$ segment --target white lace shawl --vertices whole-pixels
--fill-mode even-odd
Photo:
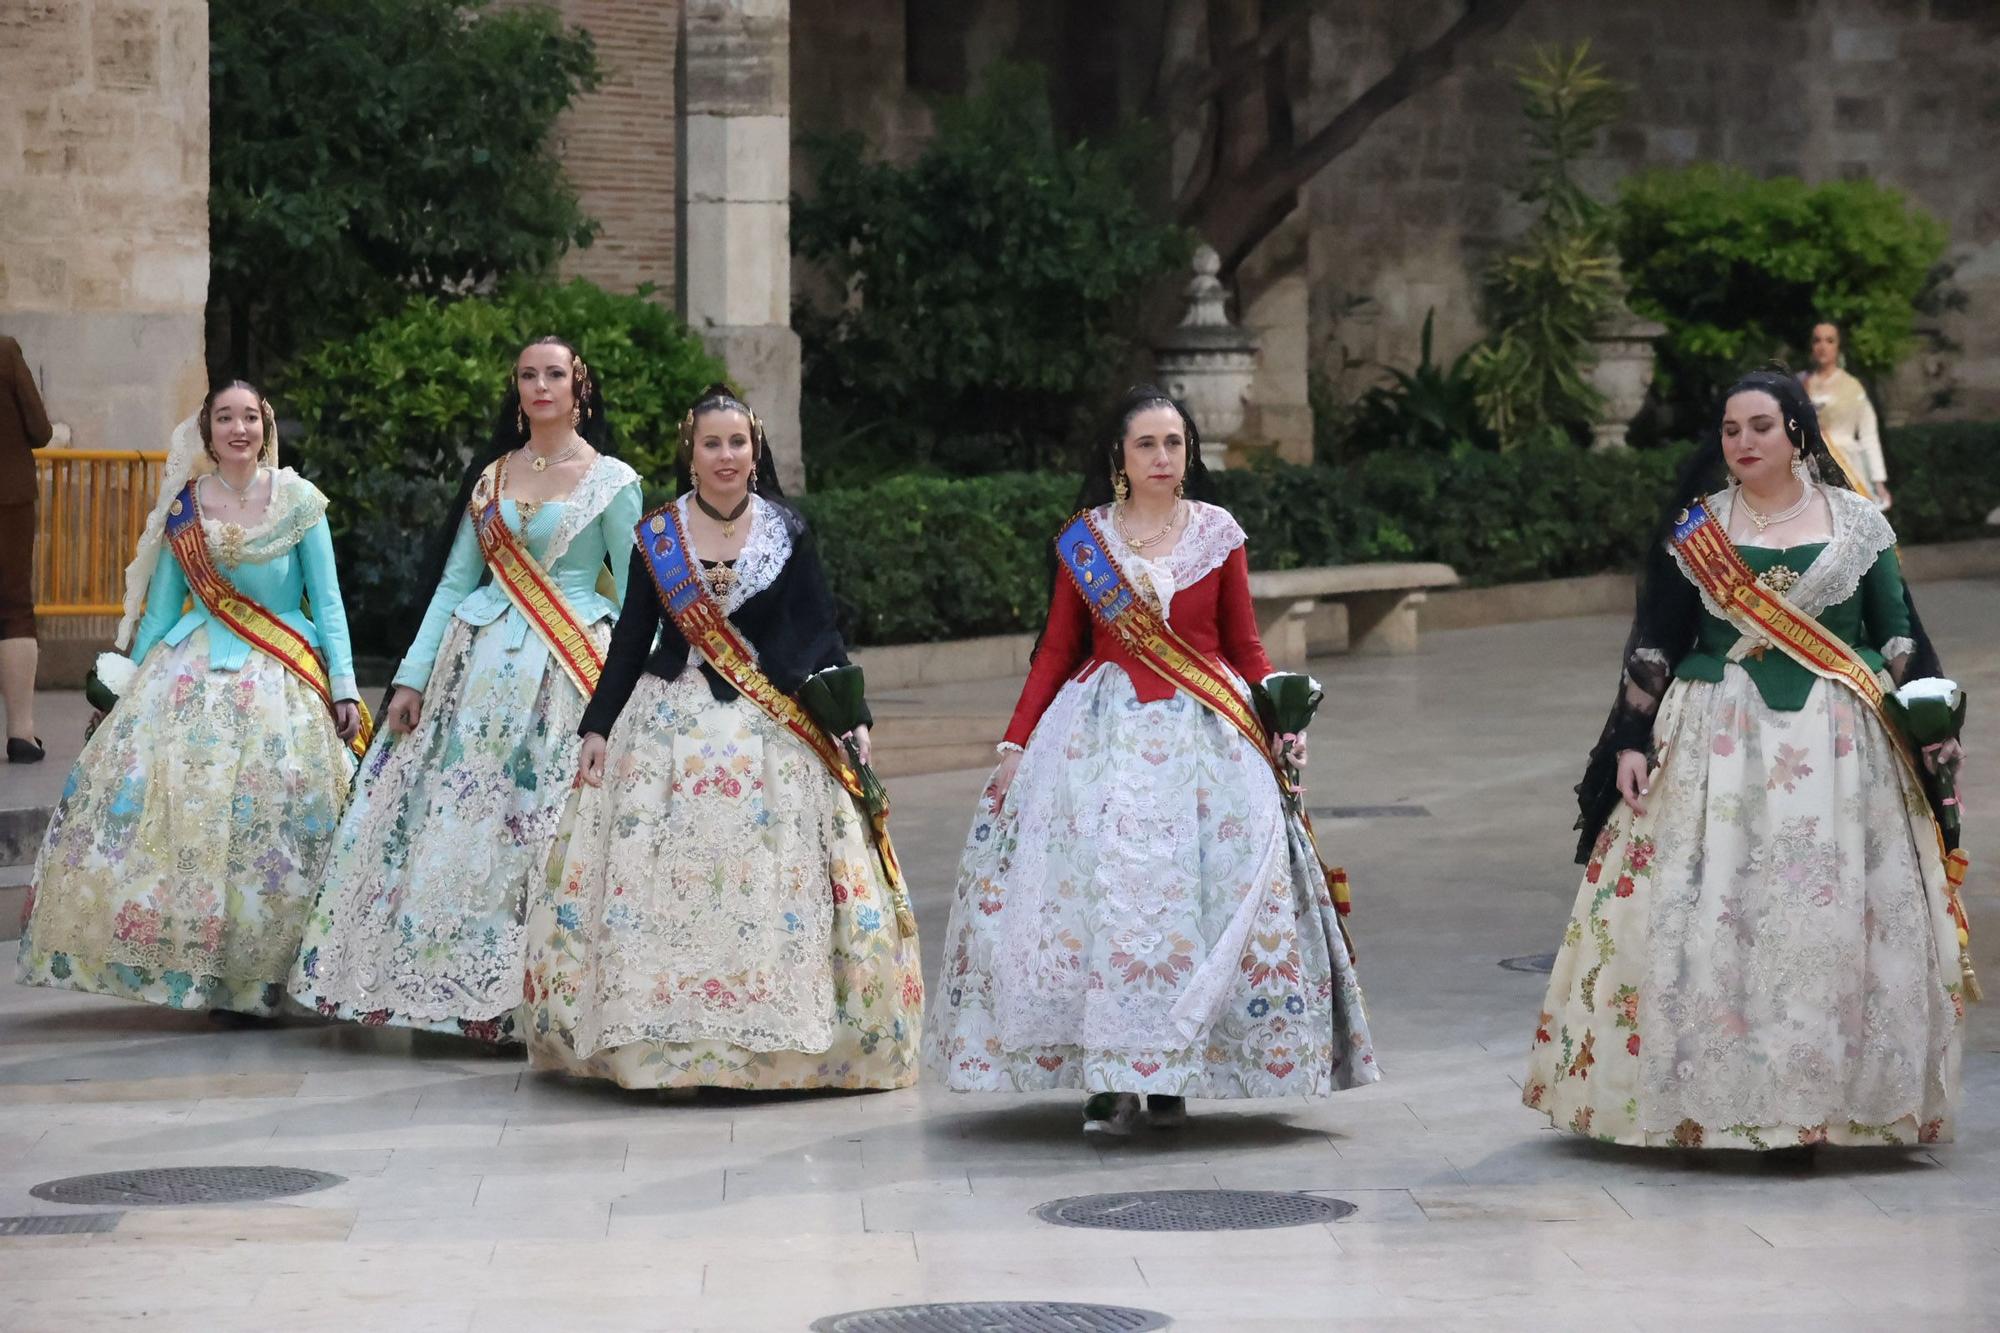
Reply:
[[[736,580],[722,600],[724,614],[732,614],[751,597],[769,587],[790,559],[793,549],[793,539],[784,514],[768,502],[753,494],[750,498],[751,531],[734,565]],[[677,501],[690,558],[698,563],[701,557],[695,543],[690,516],[692,505],[691,495],[684,495]]]
[[[1174,593],[1197,582],[1222,565],[1233,551],[1245,544],[1245,532],[1229,512],[1218,506],[1191,500],[1188,524],[1172,550],[1157,560],[1137,554],[1127,545],[1112,519],[1112,507],[1101,507],[1093,513],[1111,555],[1132,578],[1148,580],[1164,613],[1170,611]]]
[[[558,524],[540,561],[544,568],[552,568],[560,559],[576,536],[598,518],[616,495],[625,487],[638,479],[638,474],[622,460],[601,454],[565,499]]]

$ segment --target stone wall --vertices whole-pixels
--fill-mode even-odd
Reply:
[[[163,448],[172,426],[197,404],[204,390],[203,313],[208,281],[209,114],[207,8],[200,0],[7,0],[0,10],[0,329],[18,338],[41,384],[52,417],[69,425],[74,446],[86,448]]]
[[[1479,335],[1473,276],[1485,260],[1525,223],[1507,188],[1521,168],[1519,99],[1499,65],[1521,59],[1533,44],[1591,39],[1593,55],[1633,89],[1627,124],[1609,133],[1590,170],[1608,197],[1616,178],[1635,170],[1715,159],[1763,176],[1796,175],[1814,181],[1862,176],[1900,189],[1946,224],[1970,307],[1943,324],[1963,351],[1911,365],[1889,394],[1892,416],[1921,407],[1929,389],[1947,382],[1957,390],[1953,415],[2000,415],[2000,123],[2000,5],[1978,0],[1686,0],[1606,0],[1584,7],[1561,0],[1532,0],[1508,28],[1461,62],[1461,71],[1379,121],[1367,139],[1325,171],[1310,190],[1311,346],[1321,362],[1336,341],[1371,361],[1412,365],[1426,311],[1436,308],[1439,353],[1449,357]],[[1329,115],[1387,68],[1396,49],[1455,5],[1357,0],[1315,24],[1315,116]],[[1365,309],[1342,318],[1341,305],[1351,295],[1369,298]]]
[[[1533,44],[1587,39],[1612,74],[1634,86],[1628,123],[1609,136],[1588,170],[1606,196],[1629,171],[1717,159],[1762,175],[1796,174],[1812,181],[1866,175],[1902,190],[1947,224],[1969,310],[1946,318],[1942,331],[1963,350],[1910,365],[1888,396],[1892,416],[1921,406],[1939,385],[1956,389],[1955,415],[2000,415],[2000,203],[2000,3],[1989,0],[1626,0],[1532,0],[1504,31],[1461,55],[1459,71],[1390,113],[1307,190],[1306,207],[1244,265],[1240,319],[1261,335],[1264,357],[1244,433],[1280,440],[1295,457],[1309,428],[1305,371],[1330,365],[1336,346],[1374,363],[1412,365],[1427,311],[1437,310],[1437,352],[1449,358],[1480,335],[1475,274],[1528,221],[1509,191],[1522,166],[1518,96],[1500,65],[1523,58]],[[1106,78],[1130,86],[1151,68],[1138,36],[1078,37],[1073,12],[1026,0],[856,0],[796,8],[793,95],[800,129],[856,130],[892,159],[913,155],[931,128],[921,91],[947,92],[1001,55],[1039,59],[1058,68],[1058,98],[1117,52],[1136,68]],[[1439,31],[1462,9],[1462,0],[1345,0],[1323,7],[1311,30],[1313,76],[1301,115],[1307,133],[1387,71],[1398,54]]]

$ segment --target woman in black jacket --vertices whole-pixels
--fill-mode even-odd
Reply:
[[[625,1087],[892,1088],[913,1083],[922,995],[916,937],[901,930],[866,813],[828,764],[839,748],[789,705],[809,674],[848,662],[822,567],[803,519],[784,502],[756,415],[724,385],[706,391],[682,424],[682,496],[641,519],[627,595],[598,690],[584,716],[575,829],[560,871],[530,905],[526,1028],[533,1067],[612,1080]],[[865,723],[851,734],[865,760],[869,741]]]

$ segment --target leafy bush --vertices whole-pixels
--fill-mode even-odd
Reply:
[[[211,359],[218,373],[248,374],[322,338],[345,335],[401,305],[412,293],[452,294],[496,278],[546,273],[570,245],[588,245],[594,232],[561,168],[556,122],[575,96],[598,85],[599,71],[588,32],[566,27],[551,7],[495,7],[490,0],[218,0],[210,6],[211,160],[212,305],[225,336],[211,339]]]
[[[1901,427],[1884,432],[1884,449],[1894,502],[1888,513],[1902,541],[1909,543],[1937,542],[1996,535],[1986,524],[1986,516],[2000,506],[2000,422],[1960,422]]]
[[[1812,324],[1823,319],[1840,323],[1849,366],[1867,380],[1884,376],[1912,349],[1915,311],[1930,295],[1948,239],[1943,224],[1914,207],[1898,191],[1864,180],[1809,185],[1792,177],[1761,181],[1735,169],[1705,165],[1636,175],[1623,182],[1617,237],[1634,309],[1667,324],[1654,394],[1668,407],[1672,426],[1687,433],[1706,427],[1714,386],[1729,383],[1740,371],[1768,358],[1786,356],[1802,366]]]
[[[1619,280],[1608,211],[1585,191],[1575,175],[1576,162],[1590,150],[1599,132],[1620,118],[1627,90],[1589,62],[1586,41],[1571,48],[1538,48],[1532,65],[1515,70],[1526,117],[1530,167],[1520,192],[1524,203],[1540,206],[1540,214],[1517,246],[1497,259],[1484,274],[1483,289],[1491,337],[1474,352],[1471,364],[1485,421],[1510,449],[1550,431],[1586,435],[1604,407],[1602,397],[1587,377],[1596,355],[1592,337],[1616,306]]]
[[[1466,446],[1434,453],[1382,452],[1346,468],[1269,464],[1216,475],[1218,498],[1245,527],[1253,569],[1279,569],[1349,562],[1421,560],[1448,562],[1473,586],[1634,569],[1665,513],[1688,445],[1597,453],[1553,442],[1502,453]],[[800,505],[813,523],[851,642],[864,644],[915,642],[1036,629],[1044,616],[1048,587],[1047,546],[1075,498],[1074,478],[1044,473],[961,479],[899,477],[871,489],[811,492]],[[1889,431],[1885,442],[1897,501],[1891,515],[1903,540],[1912,543],[1982,535],[1986,513],[2000,504],[2000,423],[1905,428]]]
[[[831,303],[801,302],[794,319],[804,345],[806,466],[815,486],[913,468],[967,474],[1044,466],[1078,435],[1079,416],[1104,389],[1107,372],[1129,359],[1134,301],[1189,254],[1186,234],[1153,218],[1132,187],[1130,154],[1088,143],[1063,144],[1053,128],[1043,73],[1031,67],[1003,66],[990,73],[977,96],[940,105],[938,133],[909,166],[867,160],[859,136],[807,140],[818,169],[814,195],[793,201],[791,238],[797,255],[831,283]]]
[[[1465,352],[1447,366],[1432,361],[1435,310],[1428,311],[1421,335],[1419,364],[1411,371],[1389,368],[1391,382],[1371,388],[1358,399],[1346,416],[1342,455],[1359,455],[1384,450],[1438,454],[1466,441],[1489,449],[1498,446],[1498,436],[1488,427],[1479,402],[1479,381],[1471,374],[1472,351]]]
[[[441,520],[470,455],[486,442],[517,351],[532,337],[554,332],[575,344],[602,390],[621,457],[662,490],[671,488],[679,418],[703,386],[725,373],[674,313],[642,295],[617,295],[578,280],[562,286],[518,286],[494,296],[443,303],[423,297],[350,339],[329,343],[296,361],[273,386],[274,395],[301,427],[287,442],[289,458],[327,493],[346,594],[372,612],[355,626],[360,651],[401,653],[410,607],[419,610],[432,589],[420,586],[425,539]]]
[[[798,504],[813,525],[842,613],[844,631],[857,643],[917,642],[1015,631],[1039,623],[1047,603],[1047,543],[1070,512],[1077,486],[1072,476],[1046,474],[1008,474],[964,480],[901,475],[866,490],[807,492]]]

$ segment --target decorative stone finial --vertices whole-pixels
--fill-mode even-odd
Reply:
[[[1243,423],[1245,398],[1256,370],[1258,338],[1230,322],[1227,312],[1227,290],[1219,278],[1220,258],[1215,249],[1204,242],[1193,257],[1193,276],[1185,289],[1187,307],[1182,321],[1155,345],[1155,372],[1163,387],[1186,403],[1204,440],[1204,460],[1211,469],[1223,466],[1224,446]]]

